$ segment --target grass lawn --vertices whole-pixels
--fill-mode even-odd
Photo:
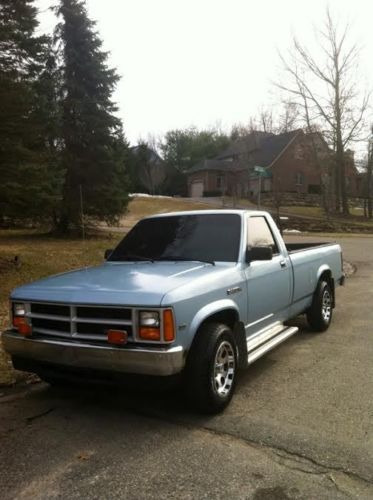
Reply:
[[[148,198],[146,197],[142,198],[136,197],[129,203],[128,212],[123,218],[124,221],[127,218],[136,218],[138,219],[147,215],[161,213],[176,211],[209,209],[213,208],[210,204],[189,201],[184,198]]]
[[[281,206],[280,210],[283,212],[287,212],[296,215],[304,216],[319,217],[323,217],[324,215],[324,211],[321,207],[307,206]]]

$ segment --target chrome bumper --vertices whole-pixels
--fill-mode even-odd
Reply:
[[[5,331],[2,335],[2,340],[5,351],[11,355],[39,362],[45,362],[61,366],[81,368],[86,368],[116,372],[163,376],[172,375],[180,372],[184,366],[184,352],[182,347],[135,347],[127,348],[76,343],[71,343],[59,340],[25,338],[13,331]]]

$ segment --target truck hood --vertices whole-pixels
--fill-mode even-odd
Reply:
[[[98,304],[156,306],[160,305],[165,294],[197,278],[203,279],[209,275],[221,272],[234,265],[233,263],[219,263],[215,266],[193,262],[108,262],[99,266],[81,269],[53,276],[16,288],[11,295],[13,300],[44,301],[83,304]]]

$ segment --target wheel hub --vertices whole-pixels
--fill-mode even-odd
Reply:
[[[214,379],[213,377],[214,388],[217,394],[222,397],[226,396],[232,388],[235,374],[235,358],[233,346],[228,341],[224,341],[219,346],[215,355],[214,368]]]
[[[322,301],[322,314],[324,321],[328,323],[330,321],[332,305],[331,296],[328,290],[325,290],[323,294]]]

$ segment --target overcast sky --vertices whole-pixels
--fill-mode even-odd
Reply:
[[[368,0],[279,0],[256,1],[244,0],[87,0],[88,11],[91,18],[97,21],[97,28],[106,50],[110,51],[110,64],[116,67],[122,77],[115,94],[127,138],[133,143],[150,133],[160,135],[169,129],[190,126],[204,127],[218,124],[227,129],[236,122],[247,123],[260,107],[270,105],[279,99],[272,82],[281,73],[277,50],[287,51],[293,33],[307,43],[312,44],[313,29],[321,24],[327,4],[342,23],[348,20],[351,24],[352,41],[362,44],[361,69],[363,78],[373,83],[373,2]],[[53,17],[44,11],[51,4],[51,0],[39,0],[43,30],[53,29]]]

